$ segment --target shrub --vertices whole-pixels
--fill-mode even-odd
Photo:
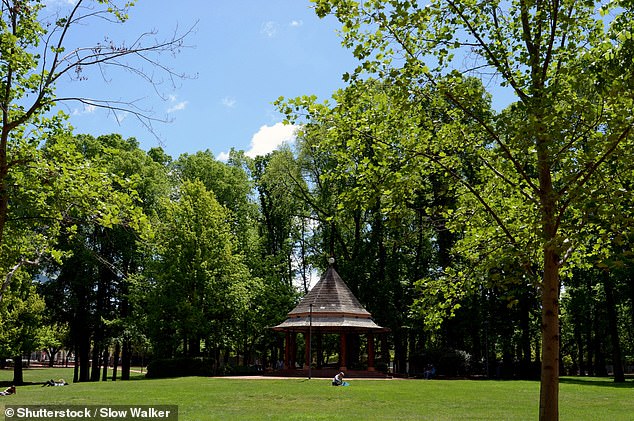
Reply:
[[[465,351],[461,350],[448,349],[438,356],[438,371],[443,374],[449,376],[466,376],[471,374],[471,355]]]

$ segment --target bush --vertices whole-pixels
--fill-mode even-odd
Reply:
[[[465,351],[461,350],[447,349],[440,355],[438,363],[438,370],[442,373],[449,376],[466,376],[471,374],[471,355]]]
[[[146,378],[188,377],[189,376],[209,376],[213,375],[212,364],[210,360],[197,358],[177,358],[173,359],[160,359],[152,361],[147,368]]]

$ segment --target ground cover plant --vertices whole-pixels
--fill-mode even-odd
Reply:
[[[25,404],[170,405],[178,405],[180,421],[226,419],[346,419],[371,420],[375,419],[494,420],[524,420],[536,418],[538,409],[535,404],[539,391],[539,383],[530,381],[456,380],[350,380],[351,387],[331,387],[329,379],[250,379],[194,377],[148,380],[138,373],[131,381],[74,383],[66,387],[42,387],[42,382],[51,379],[72,379],[72,369],[30,369],[25,371],[27,385],[19,387],[17,395],[0,398],[0,406]],[[606,378],[563,378],[561,388],[561,420],[629,420],[634,412],[634,381],[630,380],[623,384],[616,384]],[[11,371],[0,370],[0,383],[7,386],[11,379]]]

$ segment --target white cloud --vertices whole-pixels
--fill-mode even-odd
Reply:
[[[168,108],[167,113],[172,113],[176,111],[184,110],[186,107],[188,103],[188,101],[181,101]]]
[[[303,21],[301,20],[292,20],[290,24],[291,27],[299,27],[303,25]]]
[[[244,153],[250,157],[263,156],[273,151],[286,142],[294,142],[296,137],[296,132],[299,127],[295,125],[285,125],[281,122],[271,126],[263,125],[253,136],[251,140],[250,149]],[[216,157],[220,161],[226,161],[229,156],[229,152],[222,152]]]
[[[127,119],[127,118],[130,113],[125,111],[113,111],[112,114],[112,116],[117,123],[117,124],[121,124],[123,121]]]
[[[280,26],[274,21],[267,21],[262,24],[261,30],[260,32],[266,36],[270,38],[272,38],[276,36],[278,30],[278,26]]]
[[[226,162],[229,158],[229,153],[227,152],[222,152],[216,157],[218,161]]]
[[[227,108],[235,108],[235,107],[237,103],[236,99],[235,99],[231,97],[226,97],[222,99],[222,105]]]
[[[73,109],[72,114],[73,116],[77,116],[81,115],[90,114],[94,113],[97,107],[95,105],[89,104],[84,104],[84,108],[83,109],[79,109],[77,108]]]
[[[271,126],[263,125],[258,132],[253,135],[251,142],[250,149],[245,154],[250,157],[262,156],[276,149],[285,142],[293,142],[295,139],[297,126],[293,125],[285,125],[281,122]]]

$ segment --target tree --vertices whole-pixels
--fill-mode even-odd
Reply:
[[[256,207],[250,198],[253,186],[244,168],[232,162],[238,158],[236,152],[232,150],[230,161],[226,163],[216,160],[211,152],[207,151],[190,154],[183,154],[173,163],[174,175],[177,179],[176,184],[186,180],[193,181],[197,180],[203,183],[208,191],[213,193],[219,203],[228,209],[231,220],[232,231],[238,241],[238,252],[246,257],[254,253],[254,246],[253,241],[255,221],[257,211]]]
[[[277,103],[293,122],[300,118],[299,113],[307,113],[299,138],[300,154],[305,162],[305,173],[310,176],[309,184],[314,190],[309,203],[320,222],[320,230],[330,237],[322,247],[342,257],[338,270],[381,323],[392,328],[398,359],[397,369],[406,372],[407,352],[412,353],[424,343],[423,334],[412,327],[421,323],[407,316],[414,294],[413,281],[423,278],[434,278],[433,285],[438,289],[438,275],[452,264],[451,248],[457,236],[447,229],[448,214],[454,209],[457,195],[456,181],[446,176],[449,169],[467,180],[473,180],[474,174],[468,148],[456,144],[452,165],[446,168],[429,166],[424,152],[417,148],[418,141],[447,131],[452,118],[457,119],[453,106],[430,90],[414,100],[402,95],[401,87],[388,80],[368,79],[357,81],[333,95],[334,104],[316,104],[311,96]],[[479,106],[484,117],[489,107],[485,97],[473,95],[472,103]],[[460,127],[466,132],[474,119],[464,118]],[[483,92],[477,81],[465,82],[477,92]],[[434,310],[425,312],[437,316],[441,312]],[[378,302],[389,305],[372,306]]]
[[[414,1],[379,1],[315,0],[318,16],[333,14],[343,23],[344,44],[362,61],[352,78],[363,72],[375,73],[405,87],[403,95],[416,96],[421,85],[431,86],[465,115],[475,119],[480,125],[480,133],[459,138],[464,145],[480,145],[477,165],[521,195],[539,217],[525,220],[530,232],[539,232],[540,259],[536,263],[543,275],[538,284],[542,313],[542,366],[539,419],[558,420],[559,312],[560,270],[579,243],[576,227],[580,221],[571,215],[570,209],[591,198],[588,183],[601,165],[616,158],[619,150],[632,139],[632,70],[631,14],[628,5],[615,2],[609,4],[550,1],[536,3],[523,0],[514,3],[434,1],[424,6]],[[473,91],[465,88],[464,74],[469,73],[485,79],[487,68],[518,98],[510,110],[525,118],[493,125],[489,119],[482,119],[470,103]],[[502,209],[493,207],[481,189],[461,181],[467,191],[474,196],[480,207],[518,251],[522,246],[521,233],[511,230]],[[456,132],[421,142],[419,149],[435,165],[446,165],[446,147],[456,142]],[[614,16],[607,31],[596,14],[596,6]],[[456,71],[448,70],[455,57],[469,64]]]
[[[248,307],[249,300],[260,289],[258,280],[252,278],[240,255],[234,254],[235,238],[231,232],[227,211],[204,186],[200,181],[184,181],[179,187],[175,200],[164,202],[155,222],[156,239],[146,274],[149,283],[139,286],[146,288],[149,334],[157,356],[170,357],[179,355],[195,357],[201,355],[201,341],[205,342],[207,351],[213,356],[216,350],[225,349],[240,337],[240,322]]]
[[[50,245],[54,235],[55,222],[61,219],[61,210],[49,207],[46,214],[30,215],[31,225],[52,233],[42,233],[37,247],[15,249],[17,242],[6,237],[11,231],[7,225],[13,222],[16,197],[25,186],[15,181],[20,179],[19,174],[24,174],[37,168],[42,175],[38,180],[43,183],[29,186],[28,190],[37,202],[44,203],[46,198],[46,165],[39,158],[39,146],[50,136],[62,132],[64,115],[51,115],[55,105],[70,101],[78,101],[84,104],[108,109],[115,113],[126,111],[137,117],[148,128],[157,119],[131,102],[123,102],[106,98],[86,98],[79,95],[55,96],[55,84],[64,76],[76,81],[88,76],[88,69],[104,70],[109,67],[129,72],[152,84],[158,82],[154,75],[165,75],[172,81],[180,76],[158,61],[161,54],[174,52],[183,46],[184,34],[176,34],[164,41],[156,41],[153,33],[145,33],[129,44],[118,44],[113,41],[91,45],[76,45],[71,42],[71,33],[82,28],[88,28],[88,23],[94,20],[115,23],[124,23],[131,2],[104,0],[81,0],[74,2],[63,16],[43,12],[46,6],[42,1],[3,0],[1,5],[0,32],[0,226],[0,246],[2,250],[2,291],[7,288],[15,272],[26,265],[39,263],[41,257],[50,254]],[[145,72],[143,66],[149,63],[161,72]]]
[[[131,353],[131,309],[128,301],[129,287],[129,278],[140,271],[142,262],[138,241],[148,228],[147,215],[157,210],[160,199],[168,194],[167,169],[161,164],[155,162],[143,151],[139,149],[138,143],[134,138],[124,139],[119,135],[114,134],[95,138],[88,135],[77,135],[69,148],[81,151],[80,159],[101,178],[108,195],[99,196],[99,201],[109,208],[118,209],[117,213],[95,219],[91,213],[81,212],[79,207],[75,207],[61,223],[62,234],[57,243],[57,248],[67,256],[62,262],[51,262],[48,266],[48,278],[40,288],[52,313],[70,325],[70,336],[77,354],[80,369],[76,380],[98,380],[103,353],[108,351],[111,341],[115,341],[123,351],[122,366],[122,378],[128,378]],[[93,364],[92,376],[88,376],[88,367],[83,363],[90,360]],[[89,356],[92,341],[93,356]]]
[[[41,346],[46,350],[49,360],[49,367],[54,367],[55,359],[60,350],[64,349],[69,343],[68,339],[69,333],[67,325],[57,322],[49,322],[50,324],[42,326],[40,341]]]
[[[8,356],[13,358],[14,368],[13,385],[23,385],[22,356],[29,353],[39,345],[41,334],[41,323],[45,305],[43,299],[37,295],[34,287],[26,273],[21,273],[16,275],[16,280],[7,291],[11,299],[0,302],[0,341],[0,354],[3,358]]]

